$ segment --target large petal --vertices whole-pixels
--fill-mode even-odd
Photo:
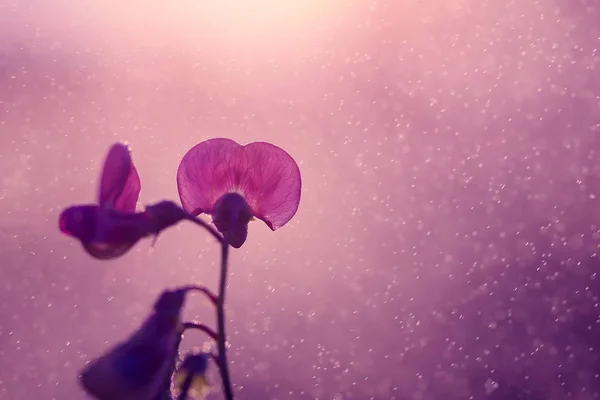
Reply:
[[[130,151],[128,147],[121,143],[116,143],[110,149],[105,160],[102,173],[98,198],[99,204],[103,206],[109,206],[120,211],[131,212],[135,211],[141,188],[140,178],[132,160]]]
[[[272,230],[276,230],[287,223],[295,214],[299,206],[301,191],[301,175],[298,165],[286,151],[272,144],[264,142],[254,142],[245,146],[244,151],[248,167],[245,171],[244,177],[237,188],[244,197],[256,217],[264,221]]]
[[[243,147],[229,139],[217,138],[201,142],[186,153],[181,162],[177,174],[177,185],[183,208],[188,212],[194,215],[202,213],[212,214],[215,203],[223,194],[235,191],[247,168],[243,154]]]

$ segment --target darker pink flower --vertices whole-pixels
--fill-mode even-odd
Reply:
[[[248,223],[255,217],[264,221],[273,232],[290,221],[298,209],[301,191],[301,175],[297,164],[287,152],[277,146],[263,142],[254,142],[243,146],[230,139],[217,138],[202,142],[189,150],[182,160],[177,173],[177,181],[179,193],[184,210],[194,215],[202,213],[210,214],[215,225],[233,247],[239,248],[246,240]]]
[[[117,143],[110,148],[105,160],[100,180],[97,204],[74,205],[69,207],[62,212],[59,218],[59,227],[64,234],[78,239],[89,254],[96,258],[105,259],[120,256],[126,252],[142,237],[146,234],[143,225],[144,216],[135,213],[136,206],[141,188],[140,178],[132,161],[129,148],[125,144]]]
[[[131,158],[130,151],[126,145],[118,143],[111,147],[105,160],[100,181],[100,185],[97,204],[87,204],[70,206],[62,212],[59,218],[59,227],[63,233],[79,240],[86,251],[92,256],[99,259],[109,259],[121,256],[127,252],[142,238],[159,234],[159,232],[181,220],[189,217],[187,213],[173,202],[163,201],[147,207],[145,211],[136,213],[136,206],[141,188],[140,179]]]

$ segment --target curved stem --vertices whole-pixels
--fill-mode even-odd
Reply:
[[[218,357],[219,356],[214,353],[211,352],[210,355],[211,359],[216,363],[219,368],[221,368],[220,362]]]
[[[190,329],[196,329],[201,331],[205,333],[212,338],[215,342],[219,342],[219,336],[215,331],[203,324],[199,323],[189,322],[183,323],[183,331]],[[216,365],[222,378],[229,371],[225,371],[226,367],[221,361],[218,355],[211,352],[210,355],[211,358]],[[182,338],[182,336],[180,336],[177,346],[178,349]]]
[[[218,334],[210,328],[204,324],[200,323],[191,322],[187,322],[183,324],[183,330],[194,329],[199,330],[205,333],[209,336],[214,340],[217,341],[218,339]]]
[[[216,306],[218,302],[218,296],[214,294],[214,293],[204,286],[196,285],[189,285],[191,286],[186,286],[181,288],[182,290],[189,291],[198,291],[202,293],[207,296],[212,303]]]
[[[202,227],[208,231],[217,241],[223,245],[224,241],[224,240],[220,233],[214,228],[204,221],[198,217],[195,217],[190,215],[188,218],[190,221]]]
[[[218,339],[218,352],[221,368],[222,381],[225,397],[226,400],[233,400],[233,391],[228,367],[226,349],[225,313],[224,309],[228,270],[228,255],[229,245],[226,240],[222,240],[221,269],[217,307],[217,323],[218,327],[217,331]]]

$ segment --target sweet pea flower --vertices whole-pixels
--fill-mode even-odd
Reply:
[[[129,148],[125,144],[117,143],[111,147],[105,160],[100,181],[97,204],[74,205],[69,207],[62,212],[59,218],[59,228],[65,234],[79,240],[86,251],[92,256],[98,259],[109,259],[121,256],[131,249],[141,238],[159,234],[163,229],[189,217],[187,213],[173,202],[163,201],[147,207],[144,212],[136,213],[135,211],[141,188],[140,178],[132,160]]]
[[[275,145],[264,142],[257,142],[241,145],[230,139],[217,138],[201,142],[186,153],[181,162],[177,174],[177,185],[183,209],[194,216],[204,213],[211,215],[214,224],[231,246],[238,249],[246,241],[249,222],[255,217],[265,222],[273,232],[291,220],[299,206],[301,191],[301,175],[297,164],[287,152]]]
[[[163,383],[170,378],[173,363],[177,354],[182,328],[180,316],[187,290],[180,289],[163,292],[155,304],[153,313],[147,318],[140,328],[125,341],[117,345],[102,356],[94,360],[86,366],[82,372],[80,381],[85,391],[96,399],[101,400],[146,400],[159,398],[164,387]]]

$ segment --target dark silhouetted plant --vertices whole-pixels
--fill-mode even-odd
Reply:
[[[183,158],[177,172],[177,184],[183,208],[171,201],[163,201],[147,206],[143,212],[135,212],[141,188],[141,182],[127,146],[118,142],[110,148],[102,170],[97,204],[75,205],[64,210],[59,217],[59,229],[65,234],[79,240],[86,252],[96,259],[112,259],[123,255],[144,237],[156,237],[165,229],[186,219],[206,229],[221,245],[221,266],[218,293],[214,293],[205,287],[195,285],[164,291],[156,301],[152,312],[131,336],[88,364],[82,371],[81,383],[87,393],[99,400],[154,400],[185,399],[189,396],[203,398],[210,386],[206,376],[210,359],[214,362],[219,370],[225,399],[232,400],[234,395],[227,360],[224,304],[227,284],[229,247],[240,248],[247,239],[249,222],[256,218],[265,222],[273,231],[285,225],[296,213],[300,201],[301,177],[297,164],[287,152],[269,143],[255,142],[243,146],[229,139],[218,138],[205,141],[192,148]],[[204,324],[181,321],[181,313],[187,294],[196,290],[204,294],[216,308],[217,329],[213,330]],[[183,333],[189,329],[201,330],[217,343],[217,352],[209,351],[187,354],[183,360],[179,360],[179,347]],[[215,228],[197,216],[203,213],[211,215]]]

